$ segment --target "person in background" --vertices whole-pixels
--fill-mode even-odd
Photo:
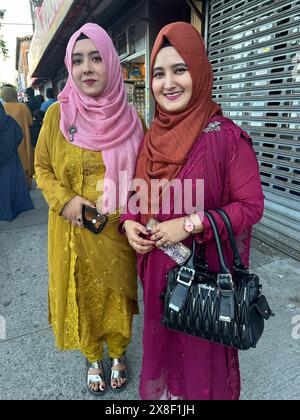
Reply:
[[[15,88],[15,86],[11,84],[7,84],[9,83],[5,84],[1,87],[8,87]]]
[[[137,193],[146,211],[139,215],[129,214],[122,216],[120,228],[124,228],[129,242],[138,254],[138,272],[144,288],[144,313],[143,360],[140,381],[140,396],[146,400],[238,400],[240,395],[240,378],[238,354],[237,350],[168,329],[161,324],[164,303],[162,296],[166,289],[166,274],[178,265],[159,248],[181,242],[191,248],[193,235],[196,235],[197,242],[205,245],[205,255],[210,269],[216,272],[219,268],[219,261],[211,225],[201,208],[190,215],[185,208],[179,212],[170,193],[168,201],[170,212],[166,212],[160,207],[159,214],[154,215],[158,222],[147,239],[143,235],[147,234],[145,227],[151,217],[152,180],[178,181],[183,187],[188,179],[192,188],[182,188],[183,196],[179,198],[182,205],[188,197],[195,202],[197,180],[204,180],[204,209],[212,212],[216,219],[221,238],[226,260],[232,260],[227,244],[228,236],[223,220],[214,209],[223,208],[230,217],[244,265],[248,267],[252,226],[260,220],[263,213],[264,201],[257,160],[250,137],[231,120],[223,116],[220,106],[212,100],[213,72],[205,50],[204,42],[198,31],[189,23],[177,22],[163,28],[156,39],[151,56],[151,84],[156,103],[155,119],[145,138],[137,163],[136,179],[147,181],[149,195]]]
[[[43,111],[39,110],[35,110],[33,114],[33,125],[31,131],[31,140],[33,148],[35,149],[38,139],[39,135],[43,122],[43,121],[45,114]]]
[[[39,110],[41,106],[41,102],[36,98],[34,90],[32,87],[28,87],[25,92],[26,96],[27,99],[26,104],[30,110],[33,117],[33,113],[35,110]]]
[[[19,103],[18,101],[16,89],[14,87],[4,86],[1,90],[1,95],[5,102],[4,107],[6,114],[12,116],[17,122],[21,128],[23,133],[23,139],[18,148],[19,155],[25,174],[27,182],[28,188],[30,189],[32,184],[32,180],[34,171],[33,156],[33,149],[31,141],[31,128],[33,124],[33,121],[31,113],[28,107],[23,103]]]
[[[40,130],[42,125],[45,112],[40,109],[36,109],[32,112],[33,120],[33,125],[31,129],[31,140],[33,148],[37,147],[36,146]],[[41,107],[44,103],[44,96],[40,94],[41,95],[36,95],[34,98],[35,102],[39,102],[40,106]]]
[[[10,84],[3,84],[1,88],[2,89],[4,87],[10,87],[14,89],[16,88],[12,85]],[[4,99],[0,96],[0,103],[3,105],[5,103]]]
[[[41,111],[43,111],[45,113],[50,106],[57,101],[57,100],[54,95],[54,91],[53,88],[47,88],[46,91],[46,95],[47,99],[41,106]]]
[[[41,106],[45,101],[45,99],[43,95],[41,94],[37,95],[36,94],[35,98],[40,104]]]
[[[121,171],[127,171],[129,182],[133,178],[138,150],[144,134],[141,122],[135,109],[128,104],[125,88],[121,74],[120,62],[112,41],[104,29],[95,24],[86,24],[73,35],[68,43],[65,61],[69,75],[68,82],[58,98],[59,102],[52,105],[46,113],[38,141],[35,156],[36,180],[49,205],[49,234],[48,238],[49,260],[49,320],[52,325],[57,347],[61,350],[79,349],[86,358],[86,382],[88,391],[97,396],[103,395],[107,386],[103,363],[105,343],[110,359],[110,385],[113,391],[122,390],[127,382],[127,371],[125,353],[131,339],[133,315],[138,313],[137,298],[136,255],[125,239],[118,234],[121,202],[117,202],[104,210],[108,220],[100,234],[96,236],[83,225],[83,206],[90,206],[89,212],[95,211],[95,204],[99,197],[97,186],[98,182],[109,180],[119,189],[119,175]],[[68,377],[62,372],[63,378]]]
[[[24,173],[18,153],[18,148],[23,138],[23,134],[21,128],[18,124],[12,117],[5,114],[4,107],[0,103],[0,220],[12,221],[20,213],[34,208],[28,189]]]

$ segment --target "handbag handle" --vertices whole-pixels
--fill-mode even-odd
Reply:
[[[233,231],[232,225],[230,219],[227,214],[223,209],[219,208],[215,209],[215,210],[220,216],[223,220],[225,224],[228,234],[234,257],[234,267],[240,269],[245,269],[245,267],[242,262],[237,246],[235,237]]]
[[[217,248],[218,256],[219,256],[220,268],[222,274],[229,274],[231,273],[229,269],[226,265],[223,252],[218,230],[217,225],[215,219],[212,214],[205,210],[204,214],[206,215],[209,220],[212,227],[216,244]]]
[[[189,259],[185,262],[184,266],[191,269],[194,269],[194,262],[196,250],[196,240],[194,237],[192,245],[192,251],[190,256]]]

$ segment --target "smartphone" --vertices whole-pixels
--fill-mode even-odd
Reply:
[[[180,242],[173,245],[159,247],[159,250],[160,249],[165,253],[174,261],[179,265],[182,265],[190,258],[191,254],[191,250],[181,242]],[[146,227],[151,233],[154,228],[158,223],[158,221],[152,218],[148,221]]]
[[[94,234],[98,234],[102,231],[105,226],[107,222],[108,218],[106,215],[98,213],[97,209],[86,206],[83,206],[83,225]]]

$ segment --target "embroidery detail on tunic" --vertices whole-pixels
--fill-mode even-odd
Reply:
[[[202,131],[206,133],[210,132],[215,131],[220,131],[220,125],[223,123],[216,121],[211,123],[210,123],[207,128],[206,128]]]

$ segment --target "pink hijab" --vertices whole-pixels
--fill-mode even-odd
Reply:
[[[117,196],[116,207],[109,204],[106,198],[103,204],[105,212],[113,212],[119,207],[126,203],[127,196],[122,185],[122,199],[119,200],[119,173],[127,171],[127,181],[126,189],[133,178],[139,147],[144,135],[142,126],[136,110],[128,103],[125,88],[122,77],[119,59],[111,39],[104,29],[96,24],[88,23],[81,27],[70,39],[66,51],[65,64],[69,72],[69,76],[65,87],[59,96],[61,114],[60,127],[66,139],[70,139],[70,126],[76,126],[76,132],[73,137],[73,144],[82,148],[102,152],[103,159],[106,169],[105,178],[106,192],[105,197],[110,197],[109,189],[112,181],[117,187]],[[76,41],[82,33],[86,35],[97,47],[108,74],[108,83],[106,89],[100,97],[95,98],[87,96],[76,86],[72,76],[72,55]]]

